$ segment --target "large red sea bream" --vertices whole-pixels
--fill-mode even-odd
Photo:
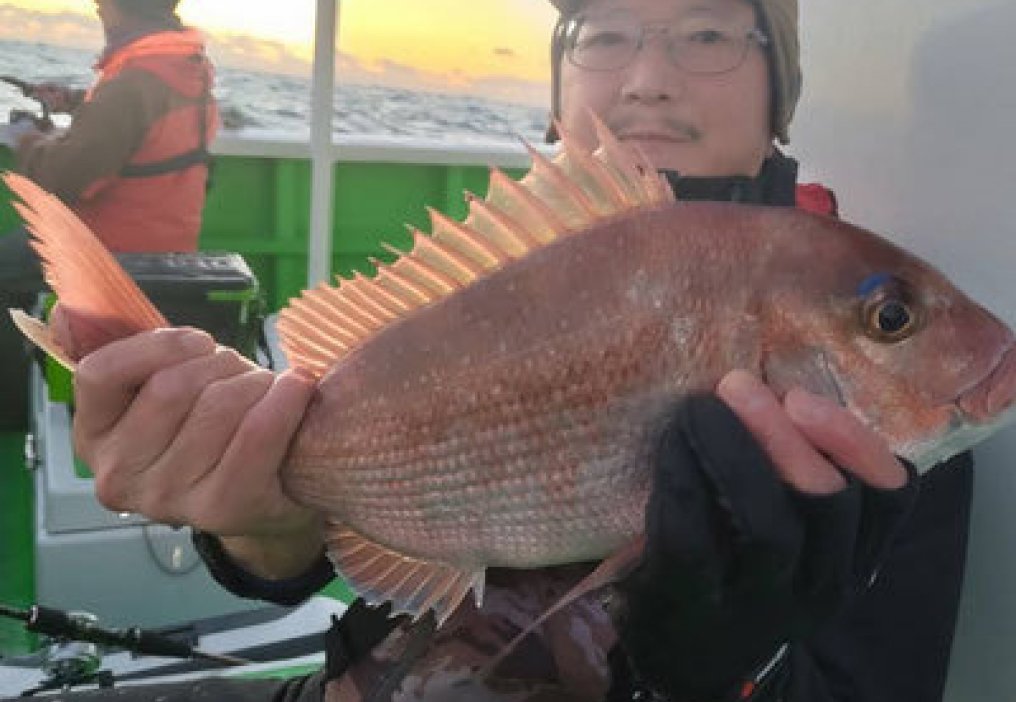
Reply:
[[[534,167],[520,184],[494,171],[487,200],[474,199],[464,224],[434,214],[432,235],[416,234],[413,250],[367,276],[309,290],[282,312],[279,326],[290,363],[318,377],[318,388],[283,468],[284,487],[293,499],[323,512],[329,521],[330,555],[338,571],[369,601],[392,601],[394,610],[418,615],[433,609],[440,624],[472,589],[480,600],[487,567],[527,568],[610,557],[639,540],[650,479],[647,459],[660,419],[680,396],[712,387],[731,368],[748,368],[781,392],[797,384],[835,398],[878,432],[896,452],[924,469],[994,431],[1008,414],[1016,392],[1016,359],[1011,331],[932,268],[884,239],[842,221],[786,208],[676,202],[648,163],[624,150],[601,128],[601,146],[593,155],[569,143],[553,162],[534,154]],[[8,176],[71,330],[44,342],[71,362],[114,338],[167,324],[91,234],[61,203],[20,177]]]

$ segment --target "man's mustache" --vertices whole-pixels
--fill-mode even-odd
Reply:
[[[637,116],[621,115],[607,120],[607,124],[613,134],[622,135],[646,131],[654,133],[658,132],[693,141],[701,140],[702,132],[697,127],[677,118],[667,117],[656,119],[649,123]]]

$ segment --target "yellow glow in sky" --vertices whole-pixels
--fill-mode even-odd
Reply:
[[[444,72],[459,71],[471,76],[493,74],[505,75],[532,80],[545,80],[547,76],[549,36],[553,13],[547,0],[348,0],[342,6],[341,47],[358,57],[370,60],[390,59],[398,62]]]
[[[548,0],[340,0],[340,48],[368,65],[384,60],[430,73],[464,76],[470,78],[496,76],[543,82],[547,77],[547,42],[554,13]],[[242,34],[285,43],[292,52],[309,61],[314,33],[315,0],[181,0],[180,13],[186,21],[210,32]],[[70,11],[95,14],[92,0],[5,0],[9,4],[36,11]]]

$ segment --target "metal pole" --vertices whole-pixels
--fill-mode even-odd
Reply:
[[[334,108],[335,74],[335,47],[338,28],[339,0],[317,0],[315,27],[315,44],[312,86],[310,148],[312,169],[310,227],[308,246],[308,285],[312,286],[330,277],[332,252],[333,176],[334,161],[333,150],[332,123]]]

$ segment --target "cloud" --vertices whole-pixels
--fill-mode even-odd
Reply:
[[[307,75],[310,69],[308,61],[283,42],[262,39],[246,35],[226,33],[208,33],[208,51],[217,64],[238,68],[252,70],[264,69],[276,73]]]
[[[345,63],[337,72],[338,82],[381,85],[388,87],[457,94],[476,94],[505,101],[543,107],[549,104],[549,88],[546,82],[519,79],[508,76],[471,76],[460,70],[441,72],[422,71],[414,67],[387,59],[366,63],[344,54]]]
[[[101,47],[103,39],[100,25],[94,17],[71,12],[45,12],[16,7],[8,4],[1,4],[0,9],[0,38],[27,41],[55,43],[76,48],[86,48],[98,51]]]
[[[350,54],[340,51],[336,58],[336,75],[338,82],[450,93],[476,94],[508,101],[543,106],[548,102],[547,83],[522,80],[503,75],[476,77],[458,70],[446,72],[431,72],[390,60],[365,62]],[[48,13],[0,3],[0,39],[13,39],[56,44],[99,51],[102,44],[102,35],[99,23],[94,16],[69,12]],[[278,41],[234,33],[208,32],[209,51],[217,65],[240,69],[309,77],[311,68],[309,59],[294,46]],[[501,59],[513,59],[518,55],[509,47],[496,47],[492,52]]]

